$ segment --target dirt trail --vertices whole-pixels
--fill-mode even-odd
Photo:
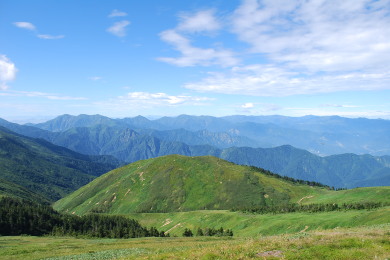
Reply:
[[[298,204],[302,202],[302,200],[312,198],[315,196],[311,195],[310,196],[306,196],[301,198],[298,202]]]
[[[165,230],[165,234],[169,233],[169,232],[178,227],[183,226],[181,225],[183,224],[179,223],[177,224],[173,227],[170,229],[166,231]]]
[[[168,218],[168,219],[165,220],[165,223],[160,227],[163,227],[173,222],[172,221],[172,220]]]
[[[310,226],[305,226],[305,228],[299,232],[301,233],[305,232],[309,227]]]

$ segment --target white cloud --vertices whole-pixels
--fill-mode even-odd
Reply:
[[[189,106],[203,106],[207,104],[214,99],[206,97],[201,97],[185,95],[171,95],[164,93],[135,92],[130,92],[125,95],[117,97],[117,98],[102,102],[95,103],[97,105],[110,109],[118,110],[129,109],[133,109],[137,110],[142,109],[149,109],[158,107],[161,108],[166,107]]]
[[[38,34],[37,37],[43,39],[61,39],[65,37],[64,35],[55,35],[57,36],[52,35],[42,34]]]
[[[222,49],[217,50],[212,48],[201,48],[193,47],[188,39],[175,31],[176,30],[167,30],[160,34],[161,39],[169,43],[175,47],[183,56],[176,58],[168,57],[164,57],[158,58],[158,60],[182,67],[199,65],[206,66],[215,65],[215,64],[223,66],[232,66],[238,63],[238,62],[234,55],[231,51]]]
[[[158,60],[182,67],[193,66],[204,66],[217,65],[225,67],[232,66],[238,64],[238,60],[232,51],[222,48],[201,48],[193,46],[191,42],[186,35],[189,33],[210,32],[219,30],[222,27],[214,16],[214,10],[206,10],[204,11],[200,11],[193,14],[181,14],[180,18],[181,22],[174,29],[166,30],[160,33],[160,38],[174,47],[181,55],[180,57],[160,57]]]
[[[252,65],[243,65],[224,72],[210,72],[208,77],[196,82],[185,84],[186,88],[202,92],[215,92],[219,93],[262,96],[283,96],[344,91],[369,90],[379,90],[390,89],[390,21],[390,15],[389,0],[375,1],[366,0],[326,1],[310,0],[306,1],[258,0],[246,0],[238,7],[230,17],[231,21],[231,32],[237,35],[238,39],[248,44]],[[178,59],[167,59],[171,63],[181,61]],[[258,57],[257,65],[253,57]]]
[[[4,90],[8,89],[7,82],[14,80],[16,76],[17,69],[14,63],[8,59],[5,55],[0,55],[0,90]]]
[[[341,1],[319,1],[315,0],[303,1],[263,1],[247,0],[236,10],[233,16],[233,32],[238,35],[239,39],[249,44],[252,52],[264,54],[269,62],[276,63],[291,68],[300,69],[312,72],[322,71],[326,72],[368,69],[373,69],[383,66],[387,71],[390,67],[388,62],[390,55],[390,11],[388,1],[351,0]]]
[[[116,9],[114,9],[109,15],[108,17],[112,18],[113,17],[122,17],[127,16],[127,13],[120,11]]]
[[[370,90],[382,90],[390,88],[390,71],[386,73],[360,73],[313,75],[300,74],[300,73],[266,65],[252,65],[254,66],[236,67],[232,69],[227,73],[210,73],[210,76],[198,82],[190,83],[185,84],[183,87],[201,92],[212,92],[228,94],[248,95],[259,96],[285,96],[305,94],[324,93],[343,91]]]
[[[18,27],[21,28],[33,31],[37,31],[36,27],[31,23],[27,22],[14,22],[13,24]],[[65,37],[64,35],[56,35],[40,34],[36,32],[36,36],[41,39],[61,39]]]
[[[196,97],[185,95],[179,95],[177,96],[173,95],[169,95],[165,93],[159,93],[139,92],[131,92],[126,95],[118,97],[121,102],[140,102],[144,104],[165,105],[172,105],[195,104],[203,102],[213,100],[206,97]]]
[[[114,35],[119,37],[123,37],[126,36],[126,28],[129,24],[130,26],[130,21],[125,20],[118,22],[114,23],[114,25],[108,28],[107,31],[108,32]]]
[[[221,26],[220,24],[215,17],[214,12],[213,10],[203,10],[205,11],[200,11],[192,15],[193,14],[187,14],[189,13],[179,15],[181,21],[177,27],[177,30],[194,33],[195,32],[208,32],[220,30]]]
[[[26,22],[14,22],[13,24],[18,27],[23,29],[32,30],[32,31],[36,30],[36,28],[32,23]]]
[[[252,103],[246,103],[241,106],[241,107],[246,109],[251,108],[255,107],[254,106],[254,104]]]

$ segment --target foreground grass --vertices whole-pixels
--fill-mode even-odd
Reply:
[[[253,259],[281,259],[386,259],[390,257],[390,224],[347,229],[336,229],[321,231],[301,232],[293,234],[287,234],[276,236],[265,236],[257,238],[214,238],[210,237],[174,238],[110,239],[90,239],[55,237],[0,237],[0,259],[140,259]]]

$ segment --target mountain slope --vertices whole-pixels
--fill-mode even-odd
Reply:
[[[82,114],[78,116],[74,116],[65,114],[56,118],[43,123],[36,124],[35,126],[41,129],[47,130],[53,132],[59,132],[67,130],[72,128],[79,127],[87,127],[94,126],[99,124],[103,124],[109,126],[115,126],[121,124],[117,120],[109,118],[104,116],[98,115],[86,115]]]
[[[80,214],[88,212],[100,212],[120,214],[135,212],[161,212],[184,211],[204,209],[228,209],[240,207],[246,207],[270,205],[287,203],[291,201],[295,202],[304,196],[323,193],[325,189],[323,188],[301,185],[266,175],[249,167],[237,165],[211,156],[191,157],[176,155],[170,155],[136,162],[114,170],[100,177],[54,204],[55,209]]]
[[[26,197],[25,190],[21,196],[16,195],[20,193],[20,186],[29,191],[50,201],[54,201],[73,191],[89,182],[96,177],[116,167],[117,165],[106,163],[115,161],[113,158],[89,156],[77,153],[65,148],[54,145],[41,139],[35,139],[16,134],[6,128],[0,127],[0,178],[10,183],[16,184],[17,186],[9,184],[4,190],[6,194],[22,197]]]
[[[22,126],[0,120],[0,124],[5,124],[21,134],[29,133],[35,137],[41,137],[58,145],[66,147],[80,153],[95,155],[111,155],[121,160],[129,163],[141,160],[172,154],[179,154],[189,156],[212,155],[238,164],[251,165],[263,168],[279,174],[295,178],[319,182],[338,188],[347,188],[390,185],[390,156],[375,157],[368,155],[343,154],[321,157],[303,150],[287,145],[271,148],[235,147],[221,149],[217,147],[236,146],[257,143],[252,140],[256,138],[271,143],[278,143],[281,135],[286,142],[292,140],[297,143],[309,144],[313,147],[330,146],[330,142],[326,141],[329,136],[338,135],[347,135],[343,140],[349,140],[352,144],[355,137],[348,137],[350,133],[356,126],[355,133],[360,133],[366,129],[367,134],[386,130],[387,120],[349,119],[334,117],[305,117],[299,118],[277,117],[249,117],[237,116],[226,119],[207,117],[180,116],[176,118],[163,118],[159,120],[149,120],[142,117],[119,119],[110,119],[99,116],[66,116],[59,117],[58,125],[55,118],[50,124],[70,127],[76,125],[93,125],[86,127],[75,127],[59,132],[52,132],[28,126]],[[132,130],[128,125],[165,128],[186,126],[194,129],[207,127],[217,130],[218,124],[222,127],[237,127],[228,133],[203,130],[194,132],[183,129],[166,130],[162,131],[147,129]],[[335,128],[340,130],[329,129],[327,133],[317,140],[318,135],[317,131],[325,131],[328,123]],[[275,128],[271,123],[286,125],[293,128],[294,122],[297,126],[289,132],[287,128]],[[310,126],[314,131],[302,131],[306,126]],[[373,137],[379,140],[383,133]],[[108,120],[108,124],[98,124]],[[258,121],[266,124],[259,126]],[[386,144],[386,137],[381,143]],[[250,136],[251,138],[244,137],[240,135]]]
[[[223,159],[239,164],[257,166],[285,176],[306,180],[315,181],[339,188],[348,188],[374,186],[390,186],[390,156],[375,157],[370,155],[366,155],[344,154],[321,157],[300,149],[295,148],[291,146],[281,146],[274,148],[229,148],[224,150],[217,156]]]
[[[3,196],[20,198],[25,200],[29,200],[40,203],[48,203],[49,201],[48,199],[24,187],[12,182],[2,179],[0,179],[0,197]]]

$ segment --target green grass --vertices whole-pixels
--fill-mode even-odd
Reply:
[[[382,187],[371,187],[357,188],[348,190],[330,191],[324,191],[324,193],[320,195],[314,195],[310,198],[306,198],[302,200],[302,204],[317,203],[340,203],[338,204],[344,203],[369,202],[373,202],[390,203],[390,186],[384,186]]]
[[[390,224],[384,225],[345,229],[339,228],[325,231],[321,230],[275,236],[264,236],[252,238],[217,238],[211,237],[173,238],[111,239],[83,239],[60,237],[0,237],[0,259],[8,260],[15,259],[54,259],[58,260],[77,259],[205,259],[319,259],[386,259],[390,257],[390,244],[389,240],[390,230]],[[264,257],[264,255],[271,255],[280,257]]]
[[[54,204],[56,210],[82,215],[92,211],[114,214],[126,214],[140,212],[174,212],[198,210],[215,210],[270,205],[277,205],[290,202],[311,203],[334,203],[376,201],[389,202],[390,194],[390,187],[363,188],[344,191],[333,191],[323,188],[299,184],[266,175],[255,171],[249,167],[237,165],[211,156],[193,157],[170,155],[136,162],[114,170],[100,177]]]
[[[340,227],[356,227],[364,225],[369,225],[390,223],[390,207],[378,208],[380,209],[370,210],[336,211],[332,212],[308,213],[268,214],[264,215],[225,211],[200,211],[169,213],[139,213],[125,215],[138,221],[145,226],[155,226],[157,229],[167,231],[172,235],[181,236],[185,228],[189,228],[195,231],[198,227],[203,228],[208,227],[217,228],[221,227],[233,230],[235,237],[254,237],[264,235],[287,234],[298,232],[305,230],[330,229]]]

